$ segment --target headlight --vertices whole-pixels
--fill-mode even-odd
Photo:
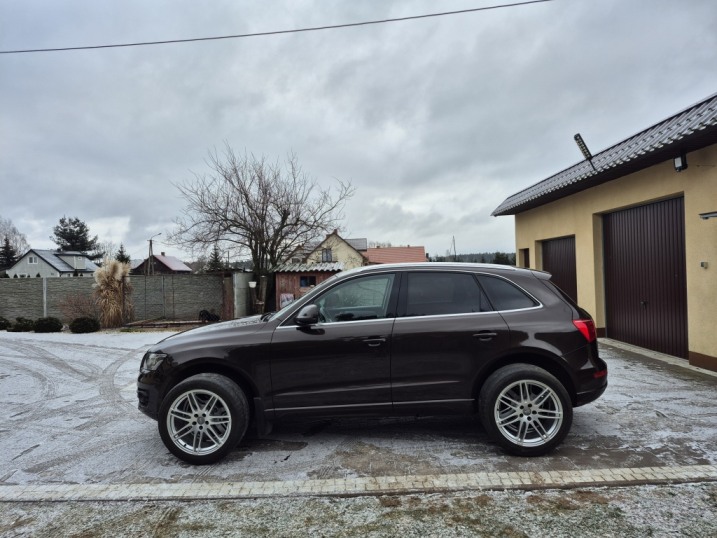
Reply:
[[[162,353],[156,353],[150,352],[145,355],[142,362],[141,370],[146,372],[155,370],[159,367],[162,362],[169,355]]]

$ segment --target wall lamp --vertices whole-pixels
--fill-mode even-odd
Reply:
[[[676,172],[680,172],[688,168],[687,160],[686,158],[686,154],[682,153],[679,156],[675,157],[673,161],[675,170]]]
[[[707,220],[711,218],[717,218],[717,211],[711,211],[713,212],[708,212],[699,214],[699,217],[703,220]]]

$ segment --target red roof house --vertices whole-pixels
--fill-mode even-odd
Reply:
[[[365,254],[369,261],[369,264],[408,263],[423,262],[427,261],[424,247],[420,246],[414,247],[409,246],[405,247],[392,247],[368,248]]]

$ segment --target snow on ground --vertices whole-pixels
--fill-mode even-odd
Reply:
[[[267,439],[248,436],[227,459],[214,466],[196,468],[180,462],[162,446],[155,423],[136,409],[135,383],[141,358],[147,347],[173,333],[169,332],[113,332],[78,335],[67,333],[44,334],[0,332],[0,401],[7,417],[0,429],[0,484],[85,483],[156,483],[189,481],[276,480],[454,473],[484,471],[527,471],[708,464],[717,463],[717,401],[713,399],[717,378],[603,344],[600,352],[609,364],[609,388],[600,400],[575,410],[573,429],[564,443],[549,456],[525,459],[508,456],[490,441],[474,418],[366,419],[310,420],[279,424]]]

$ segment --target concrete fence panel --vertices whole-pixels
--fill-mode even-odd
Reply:
[[[233,278],[222,275],[201,274],[197,275],[172,275],[130,276],[129,281],[133,290],[131,295],[135,320],[163,318],[177,320],[197,320],[200,310],[206,310],[227,319],[233,317],[237,311],[234,302]],[[93,296],[94,278],[42,278],[0,279],[0,316],[13,320],[17,317],[36,319],[47,316],[54,316],[66,323],[70,321],[72,307],[84,302],[89,303]],[[245,309],[239,308],[239,314]]]

